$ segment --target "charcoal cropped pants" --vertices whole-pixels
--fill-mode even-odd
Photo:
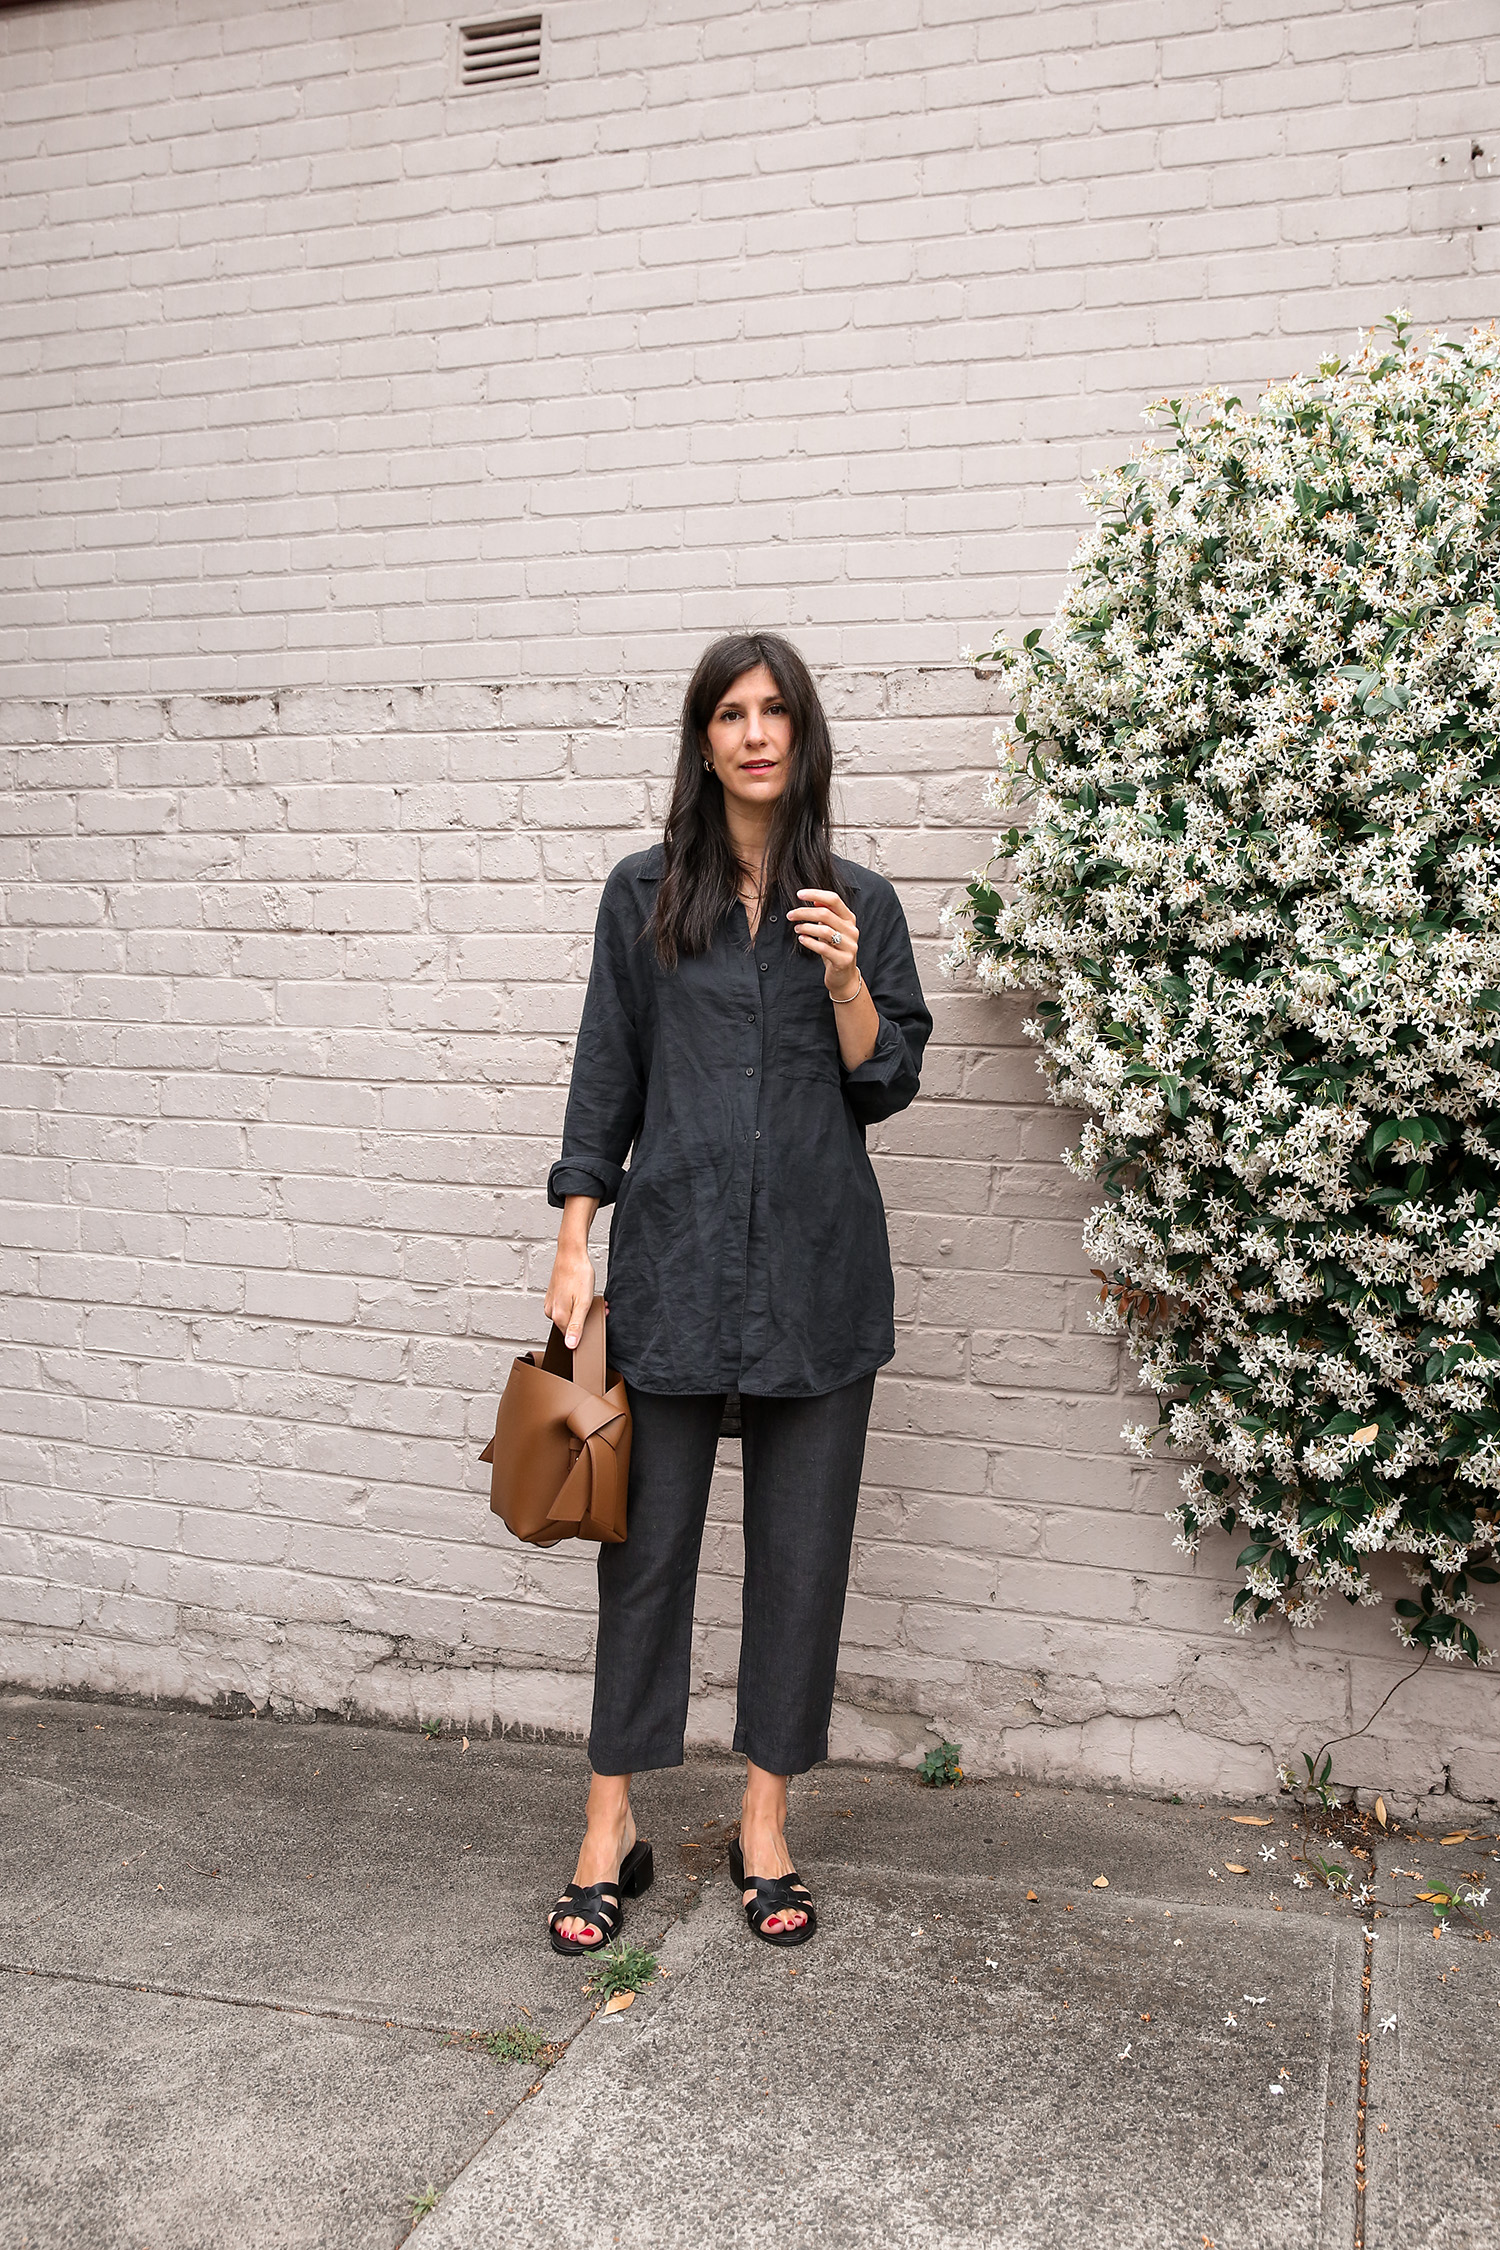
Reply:
[[[872,1372],[833,1392],[808,1398],[741,1397],[745,1561],[735,1749],[772,1773],[798,1774],[824,1759],[868,1418],[875,1378]],[[601,1547],[598,1561],[599,1618],[590,1757],[594,1772],[613,1776],[682,1764],[688,1700],[692,1625],[698,1563],[725,1394],[663,1396],[629,1389],[633,1428],[625,1541]]]

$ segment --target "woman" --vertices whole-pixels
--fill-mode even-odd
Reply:
[[[625,1542],[599,1551],[599,1617],[586,1832],[576,1871],[548,1923],[556,1951],[597,1951],[619,1928],[622,1901],[651,1882],[650,1846],[638,1841],[628,1796],[633,1773],[682,1763],[696,1569],[726,1395],[741,1394],[745,1564],[736,1746],[748,1758],[742,1813],[730,1864],[755,1934],[783,1947],[812,1937],[817,1916],[784,1841],[788,1778],[824,1758],[874,1371],[894,1355],[893,1282],[881,1195],[865,1150],[865,1129],[911,1103],[930,1026],[901,906],[888,881],[830,851],[830,731],[806,664],[784,639],[759,633],[722,638],[703,655],[685,696],[678,767],[662,843],[615,866],[603,893],[558,1162],[547,1192],[563,1213],[545,1310],[575,1346],[596,1287],[587,1234],[598,1206],[611,1202],[608,1357],[625,1379],[634,1421]]]

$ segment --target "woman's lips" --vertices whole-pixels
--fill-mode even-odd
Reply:
[[[746,773],[761,773],[773,770],[775,761],[771,760],[763,760],[761,761],[748,761],[743,764],[741,770]]]

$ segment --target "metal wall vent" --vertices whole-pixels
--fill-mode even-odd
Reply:
[[[460,27],[460,77],[463,90],[476,90],[541,75],[542,15],[534,14],[468,24]]]

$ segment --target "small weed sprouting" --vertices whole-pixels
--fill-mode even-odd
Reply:
[[[439,1718],[424,1719],[419,1722],[420,1730],[429,1741],[433,1741],[439,1737],[442,1731],[443,1723]]]
[[[1309,1754],[1303,1753],[1305,1778],[1297,1777],[1291,1767],[1283,1765],[1277,1767],[1277,1776],[1284,1790],[1293,1793],[1305,1810],[1315,1799],[1326,1812],[1342,1809],[1337,1787],[1331,1781],[1332,1754],[1325,1755],[1318,1766]]]
[[[1330,1891],[1346,1895],[1350,1892],[1352,1883],[1352,1870],[1342,1863],[1326,1859],[1320,1854],[1313,1852],[1307,1855],[1325,1886]]]
[[[538,2033],[522,2025],[510,2025],[497,2032],[481,2035],[476,2043],[497,2060],[504,2062],[537,2060],[548,2044]]]
[[[962,1746],[957,1743],[944,1741],[924,1756],[917,1770],[920,1780],[931,1787],[955,1786],[964,1778],[961,1764]]]
[[[445,2043],[451,2047],[461,2047],[469,2053],[482,2053],[501,2063],[524,2063],[537,2066],[543,2074],[565,2053],[566,2041],[549,2041],[529,2026],[514,2022],[497,2031],[473,2030],[466,2033],[451,2032]]]
[[[409,2198],[413,2221],[419,2221],[436,2210],[441,2198],[441,2191],[428,2181],[422,2189],[412,2194]]]
[[[588,1987],[590,1991],[607,1999],[621,1992],[635,1993],[644,1987],[658,1972],[657,1956],[646,1948],[629,1945],[621,1940],[596,1956]]]
[[[1427,1905],[1432,1915],[1434,1937],[1448,1930],[1454,1916],[1478,1929],[1481,1922],[1480,1912],[1489,1897],[1489,1887],[1460,1889],[1448,1883],[1435,1883],[1428,1889],[1417,1894],[1418,1899]]]

